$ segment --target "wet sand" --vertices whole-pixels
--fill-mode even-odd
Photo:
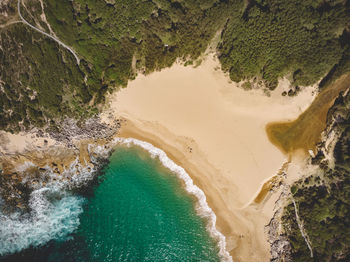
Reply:
[[[206,194],[210,206],[217,215],[217,228],[227,237],[227,248],[235,261],[269,261],[269,246],[264,228],[272,216],[276,194],[265,201],[266,193],[259,193],[271,189],[271,182],[264,184],[277,174],[282,165],[287,161],[287,157],[268,140],[265,129],[266,125],[271,122],[292,120],[298,117],[313,102],[315,86],[306,88],[296,97],[281,97],[282,91],[288,90],[288,82],[284,79],[276,90],[269,97],[260,90],[244,91],[229,81],[228,77],[218,70],[219,63],[210,55],[200,66],[193,68],[177,64],[167,69],[146,76],[140,75],[125,88],[108,97],[109,105],[102,116],[105,121],[110,121],[108,117],[125,119],[119,136],[135,138],[149,142],[166,152],[174,162],[184,167],[194,181]]]
[[[292,121],[271,123],[267,125],[266,130],[270,141],[283,151],[286,154],[291,154],[298,150],[302,150],[307,154],[311,149],[315,154],[316,150],[316,146],[321,140],[321,134],[326,127],[327,114],[330,108],[334,103],[340,92],[350,88],[350,74],[347,74],[338,79],[332,84],[322,91],[313,102],[309,108],[296,119]]]

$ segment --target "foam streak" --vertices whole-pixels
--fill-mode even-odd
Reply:
[[[117,138],[113,140],[117,144],[123,144],[128,146],[135,145],[140,147],[149,152],[152,157],[158,157],[162,164],[176,174],[179,178],[183,180],[185,184],[185,188],[187,192],[195,196],[198,200],[198,207],[197,211],[200,216],[208,220],[207,229],[212,237],[218,241],[219,254],[221,261],[228,262],[234,261],[226,249],[226,240],[224,235],[216,229],[216,215],[209,206],[206,200],[206,197],[204,193],[198,186],[194,185],[193,181],[185,169],[175,163],[168,157],[164,151],[158,148],[147,142],[136,139],[130,138]]]

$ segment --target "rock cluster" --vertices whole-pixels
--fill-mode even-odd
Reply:
[[[91,180],[103,165],[108,157],[109,148],[106,145],[117,133],[121,125],[122,120],[116,120],[109,124],[101,123],[100,118],[92,118],[82,123],[69,119],[64,120],[60,131],[47,133],[40,131],[36,131],[36,135],[40,137],[49,137],[57,142],[55,145],[33,148],[29,151],[14,155],[9,153],[3,152],[0,156],[0,200],[6,204],[0,206],[2,212],[11,212],[16,210],[29,211],[28,202],[33,191],[49,185],[59,184],[72,189],[79,188]],[[98,153],[93,150],[98,147]]]
[[[107,124],[101,122],[100,118],[95,117],[89,119],[84,122],[78,122],[77,120],[66,118],[61,124],[58,130],[52,131],[49,132],[50,137],[69,146],[73,146],[73,140],[92,139],[100,139],[102,138],[107,139],[111,137],[116,134],[121,125],[122,120],[118,119],[115,120],[111,123]]]
[[[268,234],[268,241],[270,244],[271,249],[270,250],[271,258],[270,262],[288,262],[292,261],[291,258],[291,246],[288,240],[283,231],[283,227],[281,223],[281,217],[283,214],[285,203],[287,203],[288,196],[290,191],[289,186],[285,184],[282,184],[282,191],[278,200],[277,200],[275,205],[276,211],[273,216],[268,225],[266,225],[266,230]]]

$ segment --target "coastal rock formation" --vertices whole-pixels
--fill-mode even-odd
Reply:
[[[349,205],[350,179],[350,96],[348,92],[350,75],[350,2],[346,0],[291,1],[281,0],[185,0],[140,0],[126,1],[104,0],[93,1],[79,0],[69,1],[47,0],[0,0],[0,211],[4,222],[9,214],[33,215],[33,199],[62,198],[61,192],[78,190],[93,180],[114,146],[112,142],[124,122],[114,115],[105,124],[99,117],[107,112],[109,104],[117,112],[119,105],[108,100],[113,93],[126,86],[140,74],[147,75],[178,63],[185,72],[189,65],[193,69],[204,63],[207,53],[218,60],[210,80],[218,86],[214,93],[207,92],[208,103],[197,109],[184,107],[192,81],[180,100],[176,90],[165,107],[176,104],[171,102],[176,99],[184,113],[173,127],[184,118],[199,123],[196,109],[206,120],[192,130],[210,129],[212,136],[199,134],[202,141],[212,140],[214,151],[209,145],[204,155],[193,136],[181,133],[190,129],[187,125],[176,134],[184,137],[181,155],[182,159],[201,157],[212,151],[210,162],[203,156],[210,182],[202,183],[218,200],[215,213],[226,213],[222,228],[230,224],[229,251],[240,253],[237,260],[244,261],[248,255],[267,256],[268,248],[263,230],[263,219],[253,222],[254,216],[262,214],[266,198],[280,194],[272,220],[267,227],[271,249],[271,261],[350,261]],[[263,164],[267,158],[273,159],[278,166],[276,155],[285,156],[275,148],[275,155],[270,155],[254,141],[266,139],[264,146],[272,145],[264,135],[265,123],[252,107],[259,104],[260,113],[267,115],[282,113],[274,107],[269,111],[257,101],[269,104],[277,89],[279,97],[285,98],[274,102],[279,105],[292,103],[292,99],[307,91],[312,92],[312,84],[320,95],[315,99],[315,103],[296,120],[276,129],[274,133],[283,143],[274,143],[286,154],[301,149],[311,156],[298,167],[305,168],[289,180],[289,169],[266,180],[252,201],[248,201],[253,192],[237,185],[233,178],[240,179],[241,186],[251,182],[253,177],[261,183],[262,169],[267,170]],[[240,101],[230,100],[233,86],[242,87],[248,95],[263,90],[265,100],[255,97],[244,107],[239,108]],[[253,139],[239,139],[237,135],[239,121],[256,123],[247,128],[264,130]],[[239,172],[233,169],[232,158],[243,155],[251,160],[255,172],[247,172],[242,161]],[[288,118],[296,112],[300,114],[314,97],[310,95],[307,101],[283,110],[283,118]],[[226,176],[218,176],[219,166],[211,166],[208,162],[221,163],[223,154],[228,156],[222,169]],[[224,121],[233,121],[219,141],[216,127],[224,130]],[[242,222],[237,230],[231,221],[244,221],[248,217],[247,225]],[[198,91],[192,93],[193,102],[201,98]],[[217,103],[224,117],[213,112]],[[257,161],[254,150],[265,157]],[[140,102],[148,98],[139,92]],[[233,200],[245,207],[230,205]],[[233,138],[240,141],[231,144],[227,141]],[[237,149],[237,155],[231,155],[233,146]],[[289,146],[298,140],[299,144],[295,148]],[[342,86],[333,88],[339,79]],[[243,134],[247,138],[248,132],[240,130]],[[171,137],[165,131],[162,137]],[[287,84],[279,88],[281,81]],[[240,115],[237,121],[232,115]],[[323,131],[322,142],[319,134]]]
[[[350,93],[341,93],[328,113],[327,122],[327,127],[324,133],[325,140],[318,145],[318,154],[311,161],[310,165],[320,166],[316,172],[304,172],[301,178],[285,189],[280,197],[282,205],[275,214],[269,225],[269,235],[271,246],[271,261],[346,261],[350,256],[350,242],[349,197],[350,182],[349,175],[350,171],[349,152],[348,145],[350,141],[349,131],[350,107]],[[302,222],[313,250],[311,254],[305,239],[300,231],[292,199],[295,199]]]
[[[62,183],[68,188],[75,189],[85,185],[92,179],[99,169],[104,163],[108,157],[108,152],[112,149],[106,145],[117,132],[120,125],[120,120],[116,120],[108,125],[103,123],[97,118],[89,119],[78,127],[77,122],[71,119],[66,119],[62,124],[62,132],[52,132],[48,134],[38,131],[36,136],[43,136],[43,143],[39,144],[35,139],[27,141],[25,139],[20,143],[35,143],[29,149],[25,148],[20,152],[14,152],[6,147],[11,141],[6,138],[6,133],[1,133],[2,141],[0,159],[1,172],[0,177],[0,196],[6,204],[1,206],[9,211],[16,209],[28,210],[28,205],[31,193],[35,190],[42,188],[49,184]],[[50,146],[47,139],[51,140]],[[101,152],[101,147],[104,148]]]

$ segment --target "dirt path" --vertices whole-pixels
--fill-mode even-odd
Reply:
[[[80,64],[80,60],[79,58],[73,49],[65,44],[61,41],[55,37],[39,29],[32,25],[24,19],[22,15],[20,10],[21,0],[18,0],[18,12],[19,16],[23,23],[27,25],[33,29],[34,30],[50,38],[55,41],[60,45],[67,49],[68,50],[72,53],[76,60],[78,65]]]

